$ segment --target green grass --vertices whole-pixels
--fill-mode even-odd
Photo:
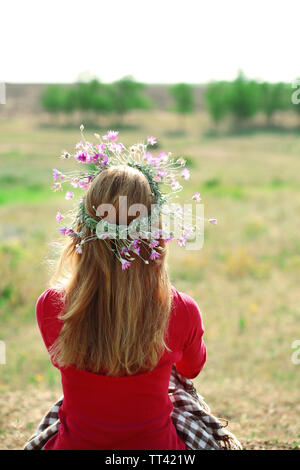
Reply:
[[[206,218],[218,218],[218,226],[206,225],[204,247],[200,252],[189,251],[170,244],[169,270],[172,284],[196,299],[203,314],[208,352],[207,365],[195,382],[213,410],[231,420],[238,437],[248,439],[252,431],[254,440],[283,443],[289,441],[289,448],[297,447],[300,430],[295,414],[300,386],[300,367],[291,363],[291,342],[299,337],[300,220],[298,216],[300,207],[300,133],[272,132],[206,137],[207,118],[201,115],[189,116],[185,133],[176,133],[177,115],[158,113],[132,113],[128,118],[128,125],[119,135],[125,144],[132,144],[148,135],[154,135],[159,139],[158,152],[167,151],[187,159],[192,176],[182,194],[182,201],[189,200],[194,191],[200,191]],[[42,127],[39,122],[27,119],[26,123],[16,120],[12,122],[0,122],[0,258],[0,340],[5,340],[7,348],[7,364],[0,367],[0,393],[14,390],[50,389],[60,394],[60,374],[51,366],[35,321],[35,302],[46,286],[50,273],[47,261],[53,255],[49,243],[60,239],[55,218],[56,210],[65,211],[72,207],[72,201],[65,201],[63,192],[52,193],[52,168],[65,169],[65,162],[58,158],[63,149],[70,150],[80,138],[79,129]]]

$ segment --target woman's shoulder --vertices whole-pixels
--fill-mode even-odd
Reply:
[[[64,301],[64,291],[60,290],[61,289],[47,288],[38,298],[36,304],[36,317],[38,325],[45,343],[48,348],[56,338],[59,333],[60,329],[62,325],[62,320],[59,319],[59,314],[61,313]]]
[[[175,313],[184,315],[185,319],[187,319],[187,317],[192,320],[196,317],[201,317],[201,313],[198,304],[194,299],[194,298],[187,294],[183,292],[179,291],[172,285],[172,292],[173,296],[172,307]]]
[[[63,301],[64,297],[64,291],[60,289],[50,288],[49,288],[44,291],[41,294],[38,298],[36,302],[36,308],[41,308],[42,306],[45,310],[45,307],[50,306],[56,306],[60,305]]]
[[[193,336],[196,332],[202,335],[204,332],[204,327],[201,312],[197,302],[189,295],[183,292],[179,291],[172,285],[172,292],[173,296],[169,328],[169,335],[180,336],[184,343],[186,338]]]

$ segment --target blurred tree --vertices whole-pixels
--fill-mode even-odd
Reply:
[[[205,100],[207,104],[208,109],[212,119],[217,124],[228,114],[229,110],[228,103],[229,93],[229,89],[230,83],[222,81],[220,82],[213,82],[209,83],[206,89],[205,94]]]
[[[49,113],[53,113],[54,114],[58,113],[62,110],[64,99],[64,93],[63,88],[59,85],[54,85],[54,84],[47,87],[46,87],[41,96],[41,101],[42,105]]]
[[[126,76],[119,80],[114,82],[110,87],[111,94],[113,106],[113,111],[118,114],[118,118],[122,121],[126,112],[133,109],[148,109],[151,107],[151,103],[149,99],[142,93],[146,85],[136,82],[132,77]]]
[[[70,86],[66,87],[62,87],[61,92],[62,97],[61,102],[61,111],[62,111],[69,114],[73,112],[76,108],[76,90],[73,86]]]
[[[181,114],[185,114],[193,112],[195,105],[194,100],[193,89],[192,85],[184,83],[181,83],[174,85],[170,88],[170,92],[174,99],[176,103],[175,108],[177,112]]]
[[[113,103],[110,91],[108,85],[102,84],[96,79],[92,79],[91,81],[87,82],[82,81],[77,83],[76,88],[76,95],[75,99],[76,103],[76,108],[82,111],[93,111],[99,113],[106,113],[112,111],[113,107]]]
[[[170,87],[169,92],[173,97],[175,101],[175,111],[181,116],[186,116],[194,111],[195,105],[194,95],[193,90],[193,86],[189,84],[185,83],[179,83]],[[179,122],[180,131],[186,127],[186,123]]]
[[[287,87],[285,83],[272,83],[264,82],[259,85],[260,87],[260,108],[264,113],[267,119],[267,124],[270,125],[272,124],[272,119],[276,111],[287,109],[289,105],[290,100],[287,100]]]
[[[111,90],[109,85],[101,84],[96,78],[89,81],[79,81],[74,85],[69,86],[51,85],[47,87],[41,97],[42,106],[49,112],[53,114],[62,113],[72,113],[75,109],[85,114],[85,119],[95,118],[94,114],[102,114],[110,112],[113,110],[113,102]]]
[[[228,102],[228,109],[230,113],[235,119],[235,125],[238,127],[246,121],[253,117],[259,110],[259,102],[260,96],[259,89],[259,85],[257,81],[247,79],[241,71],[238,76],[231,84],[229,89]]]
[[[286,87],[286,92],[285,94],[286,98],[285,102],[288,102],[289,104],[288,108],[293,110],[294,112],[300,116],[300,78],[295,79],[295,84],[292,88],[291,85],[290,85]]]

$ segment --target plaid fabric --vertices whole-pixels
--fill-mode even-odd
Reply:
[[[178,434],[185,443],[189,450],[241,450],[242,446],[232,433],[223,428],[229,423],[222,424],[220,420],[212,415],[208,406],[197,392],[191,380],[181,375],[173,364],[169,386],[169,396],[173,404],[173,409],[171,415],[172,421],[176,428]],[[24,447],[24,450],[41,450],[49,439],[58,432],[60,422],[58,416],[59,409],[63,401],[62,396],[54,405],[41,421],[36,432],[29,440]]]

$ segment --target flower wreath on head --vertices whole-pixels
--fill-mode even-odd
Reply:
[[[110,167],[125,165],[135,168],[142,172],[148,180],[156,205],[151,207],[151,216],[137,217],[128,226],[109,222],[106,218],[97,217],[97,210],[94,206],[95,218],[85,212],[85,195],[80,200],[78,209],[73,221],[70,226],[59,229],[61,234],[70,236],[76,242],[76,252],[81,255],[85,243],[92,240],[102,240],[117,257],[122,264],[122,270],[129,268],[133,259],[132,253],[138,256],[147,264],[151,261],[158,261],[161,255],[158,250],[164,249],[159,244],[160,238],[167,242],[176,239],[178,246],[185,246],[189,236],[195,232],[199,218],[194,219],[190,217],[188,224],[184,220],[183,207],[177,204],[175,208],[170,205],[171,198],[183,188],[177,178],[189,179],[190,173],[188,169],[184,167],[186,163],[183,158],[173,159],[171,153],[160,152],[158,155],[154,155],[148,150],[148,146],[154,146],[157,142],[154,136],[147,136],[147,143],[140,143],[127,148],[121,143],[117,141],[119,132],[110,130],[101,138],[99,134],[94,134],[98,141],[96,145],[86,140],[83,133],[84,128],[82,124],[80,128],[82,139],[75,147],[75,155],[64,151],[61,157],[64,159],[75,158],[84,170],[66,173],[53,169],[54,191],[62,190],[62,183],[68,181],[74,187],[86,191],[95,177],[104,170]],[[172,217],[180,227],[180,235],[176,238],[174,232],[163,228],[161,222],[161,215]],[[140,248],[143,243],[150,249],[149,260],[141,257]],[[74,193],[69,190],[64,197],[68,200],[74,198]],[[191,200],[197,201],[201,200],[199,192],[195,192]],[[56,219],[59,223],[65,218],[61,213],[57,212]],[[114,249],[107,241],[108,237],[115,240]],[[168,192],[162,191],[162,184],[170,188]],[[217,223],[216,219],[206,219],[214,225]],[[81,227],[80,231],[76,232],[77,226]],[[201,218],[201,223],[205,219]]]

